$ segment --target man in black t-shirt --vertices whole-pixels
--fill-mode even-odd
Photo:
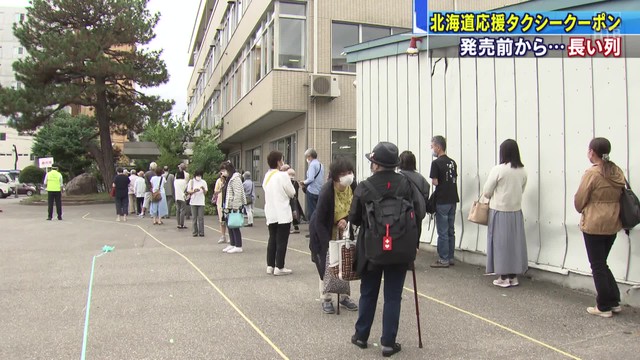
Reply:
[[[434,194],[436,201],[436,224],[438,235],[437,249],[439,258],[431,267],[438,268],[446,268],[454,264],[455,232],[454,225],[455,219],[456,205],[459,201],[457,189],[457,179],[458,175],[456,162],[446,155],[446,141],[444,137],[440,136],[436,136],[432,138],[431,147],[433,155],[436,159],[431,163],[430,177],[435,188]]]

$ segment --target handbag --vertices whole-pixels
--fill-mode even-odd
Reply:
[[[356,241],[348,239],[348,234],[350,226],[348,223],[343,240],[333,240],[329,242],[329,259],[327,265],[333,276],[335,276],[344,281],[350,281],[359,280],[360,278],[354,269],[354,265],[356,258]]]
[[[231,229],[234,229],[243,227],[244,223],[244,217],[241,211],[237,210],[235,211],[230,212],[227,216],[227,227]]]
[[[110,195],[111,197],[115,197],[116,193],[116,188],[114,187],[112,187],[110,191]]]
[[[623,190],[620,200],[620,211],[619,216],[626,233],[628,234],[631,229],[640,223],[640,201],[636,195],[633,192],[628,181],[625,180],[626,186]]]
[[[323,294],[330,293],[351,295],[350,290],[350,286],[349,282],[341,279],[332,272],[329,265],[330,259],[330,253],[328,252],[326,256],[326,261],[325,272],[323,278]]]
[[[482,225],[488,225],[489,209],[489,203],[484,203],[480,201],[482,198],[481,196],[480,199],[476,201],[474,201],[472,205],[468,216],[468,220],[474,223]]]
[[[300,188],[302,191],[302,192],[306,194],[307,190],[307,185],[306,185],[304,182],[300,183]],[[322,169],[322,165],[320,165],[320,168],[314,177],[313,181],[315,181],[319,175]]]

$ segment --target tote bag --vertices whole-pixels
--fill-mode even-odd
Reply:
[[[481,202],[482,197],[478,200],[473,202],[473,203],[468,216],[468,220],[475,223],[482,225],[488,225],[489,209],[489,203]]]
[[[243,227],[244,221],[244,217],[242,213],[243,212],[238,211],[236,212],[231,212],[228,214],[227,221],[227,227],[231,229],[239,228]]]

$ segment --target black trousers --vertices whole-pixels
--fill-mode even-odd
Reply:
[[[610,311],[612,307],[619,306],[620,300],[620,292],[616,281],[607,264],[607,259],[616,238],[616,234],[610,235],[594,235],[583,233],[586,248],[591,267],[597,294],[596,300],[597,306],[600,311]]]
[[[53,214],[53,205],[55,201],[56,207],[56,211],[58,219],[62,218],[61,191],[48,191],[48,219],[51,219]]]
[[[276,223],[268,224],[269,236],[267,248],[267,266],[276,267],[280,269],[284,268],[285,264],[285,259],[288,243],[290,233],[291,223],[282,224]]]

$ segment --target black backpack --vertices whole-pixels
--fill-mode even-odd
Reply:
[[[371,192],[375,197],[365,202],[366,217],[368,228],[365,232],[364,241],[365,255],[368,260],[377,265],[408,264],[412,263],[416,258],[418,235],[415,212],[412,201],[405,199],[401,194],[412,191],[409,181],[405,177],[394,192],[388,192],[383,196],[366,180],[362,182]]]
[[[640,224],[640,202],[637,196],[633,192],[628,182],[625,179],[626,186],[623,190],[620,200],[620,211],[619,215],[624,229],[628,236],[630,230],[637,225]]]

